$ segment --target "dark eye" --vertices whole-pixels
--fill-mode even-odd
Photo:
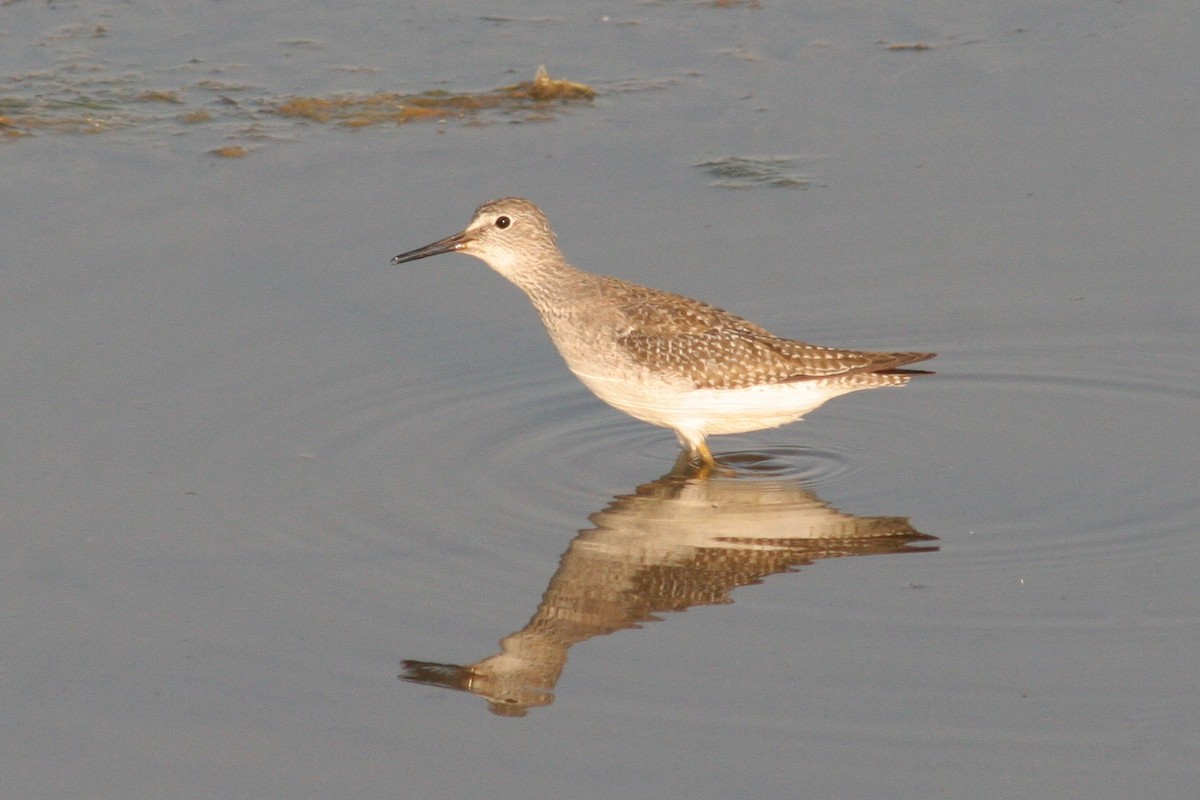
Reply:
[[[495,226],[501,229],[506,229],[511,223],[510,217],[502,215],[498,217],[495,221]]]

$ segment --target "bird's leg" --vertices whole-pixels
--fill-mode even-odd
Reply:
[[[675,432],[678,440],[684,451],[681,457],[686,463],[704,468],[710,468],[715,464],[715,460],[703,436],[694,437],[677,430]]]
[[[706,461],[701,453],[696,449],[689,447],[685,447],[678,454],[670,474],[691,480],[696,479],[705,480],[713,473],[723,474],[724,468],[716,464],[714,460]]]

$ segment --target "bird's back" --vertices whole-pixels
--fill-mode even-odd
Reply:
[[[867,372],[883,372],[933,357],[929,352],[864,352],[819,346],[775,336],[763,328],[723,309],[677,294],[608,277],[579,272],[581,282],[575,288],[573,300],[551,300],[551,309],[539,309],[552,337],[566,356],[572,345],[571,338],[581,329],[579,317],[586,316],[593,340],[599,330],[612,349],[626,357],[632,366],[686,381],[699,389],[734,389],[766,384],[822,379]],[[589,341],[585,349],[592,350],[600,343]],[[568,318],[555,320],[559,312]]]

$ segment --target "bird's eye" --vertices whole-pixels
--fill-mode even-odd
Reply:
[[[498,217],[495,221],[495,226],[501,229],[506,229],[511,223],[511,219],[507,216],[503,215]]]

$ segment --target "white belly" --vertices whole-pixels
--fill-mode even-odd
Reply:
[[[665,383],[661,381],[618,379],[575,372],[578,378],[602,400],[636,418],[655,425],[672,428],[691,441],[715,434],[729,434],[775,427],[796,421],[831,398],[867,386],[850,386],[834,381],[821,380],[761,385],[736,389],[699,389]]]

